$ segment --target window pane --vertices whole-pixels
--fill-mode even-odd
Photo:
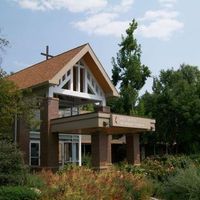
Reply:
[[[39,159],[37,158],[31,158],[31,165],[36,166],[40,165],[39,164]]]
[[[70,90],[70,86],[71,82],[70,80],[61,88],[64,89]]]
[[[85,74],[85,70],[82,68],[80,68],[80,92],[84,92],[84,87],[85,89],[84,85],[85,79],[84,78]]]
[[[78,90],[78,68],[77,67],[73,67],[73,90],[76,91]]]
[[[31,157],[39,157],[39,144],[37,143],[31,143]]]
[[[38,166],[39,164],[39,152],[40,154],[39,149],[39,143],[35,142],[31,142],[31,147],[30,152],[31,150],[30,155],[30,164],[34,166]]]
[[[68,162],[71,161],[72,157],[71,154],[72,150],[71,143],[65,143],[64,146],[64,162]]]

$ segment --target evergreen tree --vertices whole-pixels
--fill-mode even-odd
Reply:
[[[150,71],[147,66],[143,65],[141,62],[141,46],[137,42],[137,41],[134,37],[134,32],[137,28],[137,23],[133,19],[129,26],[129,27],[126,31],[126,37],[122,36],[122,41],[119,45],[120,49],[117,54],[117,58],[112,58],[112,63],[113,67],[112,72],[112,81],[116,87],[119,83],[120,95],[120,99],[115,99],[110,101],[110,104],[112,111],[127,114],[133,114],[135,109],[135,105],[138,98],[138,94],[140,90],[144,85],[146,80],[150,75]]]

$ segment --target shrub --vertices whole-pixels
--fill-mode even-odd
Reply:
[[[32,189],[26,187],[18,186],[1,186],[0,189],[0,200],[35,200],[39,198],[39,194],[35,191]]]
[[[166,155],[164,156],[158,156],[145,159],[141,166],[144,170],[147,176],[155,181],[164,182],[170,178],[170,177],[175,175],[179,169],[185,169],[194,164],[194,160],[193,162],[188,156],[183,155],[179,156]]]
[[[143,177],[127,173],[126,171],[120,172],[114,168],[100,172],[96,172],[84,167],[75,167],[54,175],[50,172],[42,172],[41,175],[46,181],[49,188],[42,193],[42,200],[53,199],[58,200],[71,199],[69,200],[78,199],[116,199],[120,200],[133,199],[149,199],[151,192],[151,186]]]
[[[28,174],[26,180],[25,184],[27,187],[41,189],[46,186],[45,181],[37,174]]]
[[[84,157],[83,155],[82,161],[82,165],[87,167],[90,168],[92,167],[91,160],[91,155],[85,155]]]
[[[9,142],[6,140],[0,140],[0,185],[20,185],[24,184],[25,180],[26,180],[27,170],[24,165],[21,152],[19,151],[13,143]]]
[[[193,166],[190,166],[190,167],[184,170],[183,169],[179,170],[175,176],[170,178],[165,184],[164,182],[162,193],[161,191],[161,196],[168,200],[180,199],[185,200],[191,199],[192,200],[198,200],[200,197],[200,173],[199,169]]]

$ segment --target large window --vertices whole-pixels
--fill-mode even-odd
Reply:
[[[79,136],[77,135],[70,135],[60,134],[59,137],[59,162],[60,166],[63,166],[68,163],[78,163],[79,161]]]
[[[29,152],[29,164],[32,166],[40,166],[40,141],[30,141]]]
[[[79,144],[77,143],[70,143],[62,141],[60,142],[59,143],[59,164],[62,166],[68,163],[78,163],[79,161]]]

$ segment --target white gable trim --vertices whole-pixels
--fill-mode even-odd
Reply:
[[[103,67],[99,61],[95,54],[89,45],[88,43],[79,53],[64,66],[49,82],[51,84],[59,84],[59,80],[62,75],[62,74],[66,73],[67,70],[73,66],[74,66],[88,51],[97,66],[101,72],[108,84],[112,91],[112,94],[105,94],[108,96],[119,96],[119,94],[114,86],[111,81],[109,77],[105,71]]]
[[[83,98],[96,101],[101,102],[102,105],[106,105],[106,102],[105,95],[97,80],[95,78],[87,65],[84,61],[82,58],[81,60],[77,62],[74,66],[70,67],[64,74],[60,74],[59,83],[60,84],[56,85],[50,86],[48,96],[53,98],[54,94],[58,94],[67,96],[71,96],[81,98]],[[76,76],[76,80],[73,80],[74,76]],[[76,86],[72,85],[76,83]],[[76,75],[73,74],[75,71]],[[82,62],[82,65],[79,63]],[[67,85],[66,86],[66,87],[63,86]]]
[[[88,51],[96,64],[106,80],[113,92],[112,96],[119,96],[119,94],[115,87],[111,81],[108,75],[101,64],[99,60],[90,46],[88,44]]]

